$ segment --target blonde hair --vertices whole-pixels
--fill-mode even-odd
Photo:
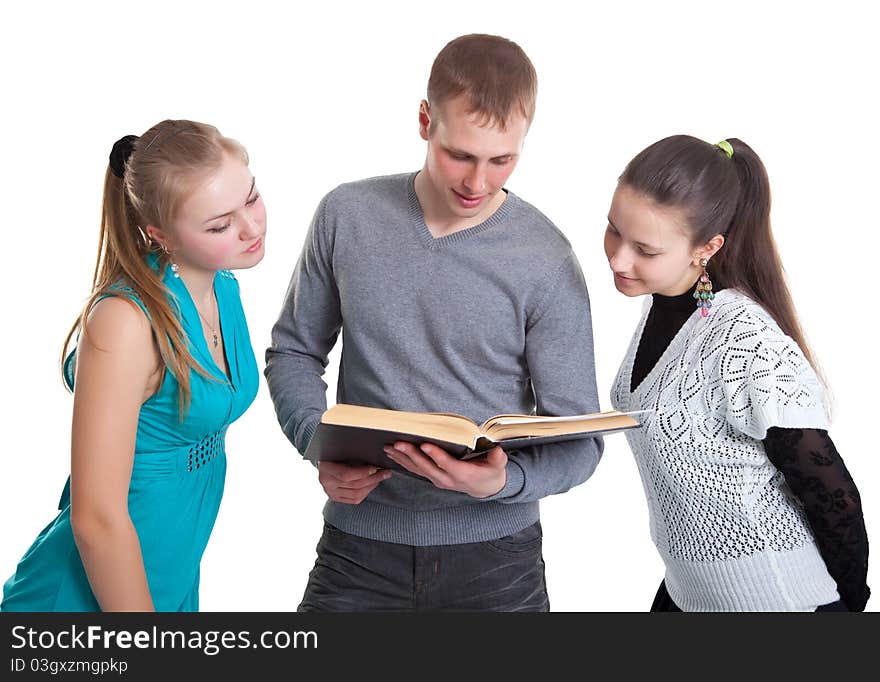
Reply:
[[[182,421],[191,399],[190,373],[193,369],[208,378],[215,379],[195,359],[188,349],[177,306],[171,307],[170,293],[159,277],[170,259],[147,234],[146,225],[168,231],[181,204],[204,177],[220,167],[225,153],[249,162],[247,152],[239,142],[223,136],[214,126],[187,120],[165,120],[155,125],[134,141],[133,150],[124,165],[123,178],[118,178],[109,165],[105,174],[98,252],[90,297],[68,333],[62,348],[62,368],[74,334],[85,334],[85,322],[96,303],[108,295],[120,296],[119,286],[130,288],[144,304],[165,371],[170,370],[178,383],[179,414]],[[159,273],[152,269],[146,258],[150,252],[158,255]]]

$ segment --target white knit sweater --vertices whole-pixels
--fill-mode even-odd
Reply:
[[[762,442],[769,426],[828,429],[821,386],[797,344],[783,333],[765,310],[739,291],[726,289],[717,293],[710,316],[703,319],[696,308],[635,392],[629,392],[633,363],[652,300],[650,296],[611,392],[612,405],[619,410],[654,409],[643,428],[626,432],[647,496],[652,538],[665,562],[665,585],[674,602],[684,611],[811,611],[840,597],[820,555],[800,505],[787,488],[783,477],[767,458]]]

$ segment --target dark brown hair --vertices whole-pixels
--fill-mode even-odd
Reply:
[[[435,108],[458,95],[465,94],[469,103],[468,112],[480,115],[486,124],[497,124],[503,131],[511,115],[522,114],[530,124],[534,117],[537,92],[537,75],[531,62],[522,49],[515,43],[502,37],[482,34],[471,34],[456,38],[447,44],[435,58],[429,78],[427,96],[429,104]]]
[[[703,245],[718,233],[725,237],[725,243],[712,258],[708,267],[710,275],[717,288],[736,288],[764,307],[786,334],[795,340],[820,377],[821,373],[805,340],[786,281],[784,270],[771,230],[770,219],[771,198],[768,176],[764,165],[752,148],[737,138],[726,139],[733,149],[732,158],[718,146],[687,135],[674,135],[652,144],[630,161],[620,178],[620,182],[665,207],[684,211],[693,246]]]

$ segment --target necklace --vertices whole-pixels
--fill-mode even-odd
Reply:
[[[197,312],[201,318],[205,323],[211,331],[213,336],[213,345],[216,349],[219,344],[219,340],[217,331],[215,327],[204,317],[198,307],[194,305]],[[212,298],[213,301],[213,295]]]

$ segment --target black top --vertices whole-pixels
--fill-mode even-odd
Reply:
[[[863,611],[871,592],[867,586],[868,542],[859,492],[827,432],[820,429],[798,429],[770,427],[763,442],[768,459],[783,475],[788,486],[801,503],[824,561],[837,586],[842,600],[851,611]],[[672,297],[653,294],[653,301],[637,350],[632,373],[630,391],[634,390],[652,369],[685,322],[697,309],[692,288],[683,294]]]

